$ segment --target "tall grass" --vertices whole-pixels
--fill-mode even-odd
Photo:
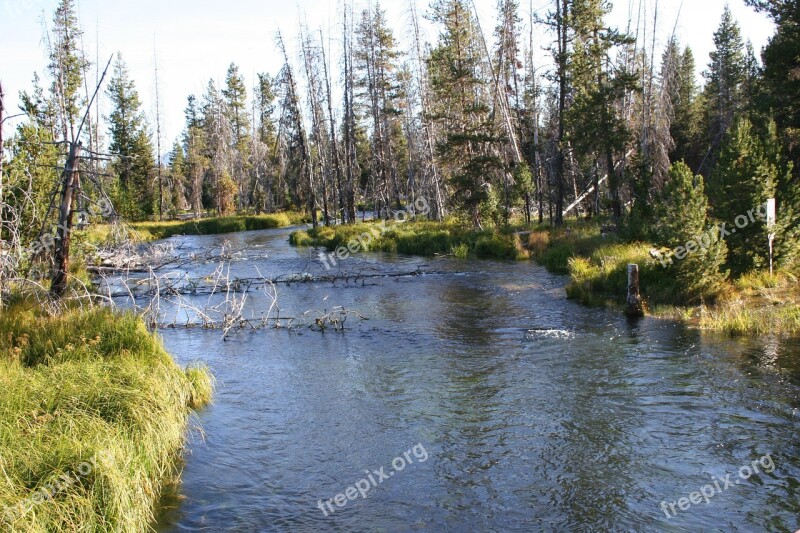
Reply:
[[[306,222],[306,215],[296,212],[282,212],[282,213],[259,215],[243,215],[209,218],[185,221],[135,222],[129,224],[130,238],[146,241],[162,239],[177,235],[210,235],[269,229],[281,228],[299,224]],[[110,225],[96,225],[78,233],[88,243],[101,243],[107,241],[111,235]]]
[[[30,532],[117,531],[147,531],[154,519],[154,509],[163,487],[177,476],[176,463],[184,444],[191,409],[200,408],[211,400],[212,380],[206,368],[180,369],[136,316],[99,309],[83,312],[71,311],[57,317],[45,317],[20,309],[0,315],[0,500],[0,530]]]
[[[357,242],[359,251],[380,251],[422,256],[451,255],[462,257],[472,256],[484,259],[497,259],[510,260],[527,258],[527,252],[515,234],[489,230],[479,231],[455,222],[408,221],[403,223],[373,223],[325,227],[304,231],[295,232],[290,239],[291,244],[298,246],[318,246],[333,251]]]
[[[142,234],[144,238],[161,239],[177,235],[209,235],[250,231],[286,227],[301,223],[304,219],[304,215],[297,213],[276,213],[278,214],[232,216],[185,221],[155,222],[142,222],[130,224],[132,228]]]

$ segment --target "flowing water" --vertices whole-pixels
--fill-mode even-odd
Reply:
[[[165,345],[180,363],[205,362],[218,379],[215,403],[196,417],[204,436],[194,432],[188,448],[182,482],[161,518],[159,531],[574,531],[597,530],[676,531],[793,531],[800,527],[800,458],[797,429],[800,400],[800,349],[797,341],[772,338],[736,340],[704,334],[675,323],[650,319],[630,323],[617,312],[586,308],[564,298],[564,279],[530,263],[411,258],[363,253],[340,264],[345,270],[387,274],[419,270],[423,275],[278,285],[281,316],[291,317],[344,305],[370,320],[347,319],[345,333],[271,329],[236,333],[223,342],[220,330],[162,329]],[[185,251],[218,248],[226,239],[242,253],[231,265],[231,276],[246,277],[325,272],[314,251],[289,247],[287,229],[222,236],[174,238]],[[203,277],[215,269],[210,263],[182,267],[189,276]],[[250,292],[247,306],[266,312],[267,298]],[[337,501],[335,496],[360,483],[365,499],[354,489]],[[709,501],[693,499],[689,495],[703,489]]]

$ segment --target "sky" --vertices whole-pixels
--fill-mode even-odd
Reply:
[[[79,15],[84,32],[84,47],[91,60],[104,66],[112,54],[121,53],[137,86],[146,113],[153,125],[155,113],[155,73],[157,64],[163,137],[162,152],[166,153],[182,131],[187,95],[202,95],[211,77],[222,87],[229,64],[235,61],[251,88],[257,72],[277,73],[283,63],[274,43],[276,31],[280,29],[289,48],[290,60],[298,65],[297,28],[302,20],[313,32],[322,29],[331,36],[327,46],[335,68],[340,44],[341,0],[144,0],[126,2],[95,0],[78,0]],[[49,26],[58,0],[0,0],[0,79],[5,87],[7,108],[12,112],[18,108],[18,91],[30,89],[34,71],[43,72],[48,62],[42,39],[45,21]],[[674,30],[680,41],[693,49],[698,65],[698,77],[708,62],[708,54],[713,48],[713,36],[725,5],[726,0],[616,0],[608,22],[625,30],[631,10],[636,13],[641,2],[646,10],[647,32],[651,35],[656,2],[658,6],[656,45],[661,47]],[[771,21],[744,5],[744,0],[729,0],[728,4],[741,26],[743,35],[759,52],[775,31]],[[389,21],[403,44],[409,34],[408,0],[383,0]],[[475,0],[484,32],[491,40],[496,0]],[[522,18],[527,22],[530,11],[545,16],[553,0],[520,0]],[[542,59],[550,37],[537,28],[534,34],[534,46]],[[434,42],[438,31],[423,21],[423,39]],[[416,0],[420,15],[427,12],[427,0]],[[5,123],[6,136],[15,123],[13,119]],[[107,103],[101,100],[101,113],[108,114]]]

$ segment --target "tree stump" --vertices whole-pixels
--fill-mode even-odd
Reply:
[[[632,318],[643,317],[645,313],[640,293],[639,268],[637,264],[628,264],[628,283],[627,302],[626,315]]]

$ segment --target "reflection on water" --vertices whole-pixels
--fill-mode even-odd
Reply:
[[[470,262],[364,255],[352,258],[345,268],[377,268],[386,272],[435,271],[440,274],[407,278],[378,278],[365,283],[298,284],[278,288],[283,315],[343,305],[371,318],[341,334],[276,331],[244,332],[222,343],[219,332],[174,330],[162,331],[167,348],[183,363],[200,360],[210,365],[219,382],[215,404],[198,415],[205,437],[191,440],[182,482],[158,526],[160,531],[519,531],[543,530],[794,531],[800,526],[800,457],[796,427],[800,386],[800,350],[797,342],[775,338],[735,340],[700,333],[675,324],[650,319],[632,323],[615,313],[582,307],[563,298],[562,280],[529,263]],[[289,248],[285,230],[236,234],[234,245],[249,251],[232,267],[240,277],[323,271],[312,251]],[[431,455],[427,462],[414,465],[326,518],[317,506],[419,442]],[[669,519],[659,506],[688,496],[715,477],[721,479],[766,454],[771,454],[777,467]],[[184,250],[219,246],[224,237],[185,238]],[[214,265],[199,265],[186,273],[207,275]],[[267,305],[254,295],[249,305]]]

